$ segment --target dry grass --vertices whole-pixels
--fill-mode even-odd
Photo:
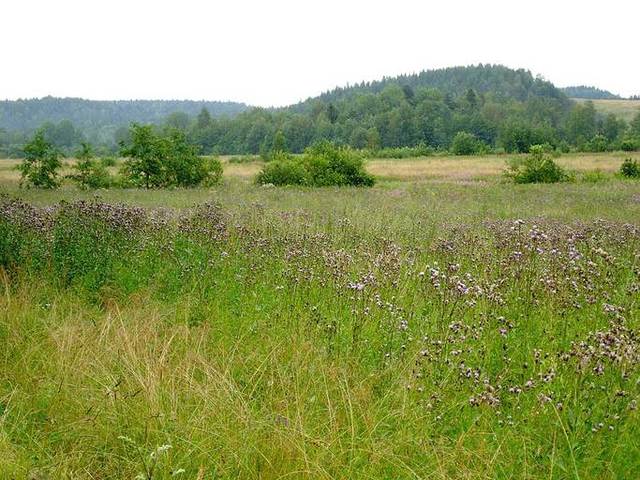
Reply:
[[[377,176],[399,180],[409,181],[432,180],[460,182],[464,183],[488,179],[501,176],[505,169],[506,161],[514,156],[505,156],[491,155],[482,157],[429,157],[418,159],[386,160],[371,160],[367,165],[368,171]],[[569,170],[580,172],[600,170],[609,174],[618,171],[624,158],[640,158],[640,154],[605,153],[601,154],[580,153],[576,154],[566,155],[558,159],[558,163]]]
[[[439,156],[404,159],[372,159],[367,162],[367,171],[382,178],[403,181],[424,181],[466,183],[500,177],[505,169],[506,161],[514,155],[488,155],[480,157],[476,156],[463,157]],[[617,153],[588,153],[570,154],[562,156],[558,161],[563,167],[573,171],[582,172],[598,170],[605,173],[614,173],[618,170],[623,159],[630,157],[640,159],[640,153]],[[224,177],[228,179],[237,179],[250,182],[262,168],[263,162],[259,161],[244,163],[229,163],[229,157],[223,157]],[[20,175],[16,168],[20,161],[13,159],[0,160],[0,183],[15,184],[19,183]],[[61,174],[65,175],[71,172],[70,168],[74,160],[66,159]],[[113,174],[118,168],[111,168]]]

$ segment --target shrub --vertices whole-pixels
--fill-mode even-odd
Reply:
[[[626,151],[629,152],[637,150],[639,148],[640,142],[638,142],[632,139],[626,139],[621,142],[620,147],[622,151]]]
[[[603,135],[597,134],[588,141],[585,146],[585,149],[590,152],[603,152],[607,151],[609,146],[609,142],[607,138]]]
[[[456,155],[473,155],[485,152],[486,146],[474,134],[466,132],[458,132],[454,137],[451,146],[452,153]]]
[[[277,152],[269,163],[265,165],[256,180],[260,184],[289,185],[329,186],[373,186],[375,179],[364,170],[362,159],[350,149],[346,147],[339,147],[327,141],[322,141],[308,148],[302,158],[296,158],[281,152]]]
[[[278,186],[289,185],[305,185],[309,183],[308,178],[308,174],[302,161],[286,154],[280,153],[273,156],[272,160],[264,166],[262,170],[258,175],[256,179],[257,183],[262,185],[271,184]]]
[[[116,158],[109,156],[105,156],[100,159],[100,163],[105,167],[112,167],[116,166],[117,160],[116,162]]]
[[[309,174],[310,184],[314,186],[329,186],[333,185],[340,186],[372,186],[375,182],[373,177],[364,170],[363,161],[357,154],[347,147],[339,147],[327,141],[322,141],[306,149],[303,161]]]
[[[61,166],[61,152],[45,139],[44,132],[40,130],[35,133],[33,140],[25,145],[24,150],[25,157],[21,165],[18,167],[21,172],[21,185],[26,184],[34,187],[51,189],[59,186],[58,175],[58,170]]]
[[[122,171],[125,182],[137,186],[142,186],[146,188],[174,186],[190,187],[200,185],[205,185],[209,186],[220,182],[222,175],[222,166],[218,158],[204,158],[198,155],[198,147],[188,142],[185,132],[175,129],[171,130],[164,136],[158,135],[151,126],[133,125],[131,129],[131,144],[121,151],[126,158]]]
[[[627,178],[640,178],[640,165],[637,160],[633,160],[630,158],[628,158],[623,161],[620,170],[621,175]]]
[[[549,154],[545,152],[545,148],[541,145],[531,146],[530,153],[526,158],[513,160],[510,162],[509,169],[505,174],[518,184],[535,183],[555,183],[569,180],[567,173],[558,165],[557,165]]]
[[[107,188],[112,185],[112,180],[103,163],[96,160],[93,156],[93,151],[91,146],[86,143],[82,143],[81,149],[76,155],[77,161],[73,168],[76,173],[68,176],[74,181],[77,182],[80,188],[86,189]]]

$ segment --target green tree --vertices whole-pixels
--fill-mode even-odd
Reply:
[[[197,117],[196,123],[196,127],[199,129],[205,129],[209,127],[211,123],[211,116],[207,108],[203,107],[199,113]]]
[[[456,155],[473,155],[479,153],[483,146],[476,136],[471,133],[465,132],[458,132],[453,139],[451,147],[451,151]]]
[[[130,144],[125,146],[121,149],[121,155],[127,157],[123,167],[123,172],[128,179],[135,185],[147,188],[162,186],[164,184],[163,159],[163,151],[158,138],[151,125],[143,125],[133,124],[130,129]]]
[[[59,150],[45,139],[43,130],[38,130],[30,142],[25,145],[24,150],[25,157],[19,168],[21,172],[21,185],[27,184],[39,188],[45,188],[50,189],[58,187],[58,170],[61,166],[61,154]]]
[[[275,135],[274,137],[272,151],[275,152],[285,152],[287,151],[286,144],[286,139],[284,134],[282,130],[278,130]]]
[[[76,154],[76,162],[74,166],[75,173],[69,176],[73,180],[83,189],[107,188],[111,183],[111,180],[108,171],[103,163],[95,159],[92,146],[88,142],[83,142],[80,149]]]

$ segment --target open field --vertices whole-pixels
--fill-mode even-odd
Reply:
[[[606,114],[612,113],[628,122],[632,120],[640,111],[640,100],[620,100],[601,99],[597,100],[592,100],[597,111]],[[572,99],[579,102],[585,102],[585,99]]]
[[[261,163],[225,164],[225,184],[211,189],[80,191],[68,184],[56,191],[19,190],[12,161],[0,161],[0,192],[25,200],[0,199],[0,479],[76,479],[139,478],[154,479],[310,478],[479,479],[640,479],[640,301],[640,183],[615,177],[622,159],[636,154],[565,155],[558,162],[578,173],[576,182],[550,185],[511,185],[501,178],[505,157],[434,157],[406,160],[371,160],[366,167],[382,179],[374,188],[269,188],[252,185]],[[604,173],[600,182],[588,183],[581,175],[598,170]]]

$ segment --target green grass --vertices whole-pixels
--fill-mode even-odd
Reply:
[[[640,182],[618,180],[610,172],[593,180],[553,185],[511,185],[496,175],[465,182],[436,159],[432,181],[403,173],[370,189],[338,188],[313,189],[257,187],[241,174],[210,190],[106,190],[96,194],[67,187],[57,191],[18,190],[14,182],[5,182],[0,189],[29,203],[0,202],[0,478],[146,478],[193,478],[468,478],[634,479],[640,476],[639,362]],[[191,208],[209,201],[219,206]],[[55,205],[82,199],[90,203]]]
[[[628,122],[630,122],[640,111],[640,100],[626,100],[604,99],[599,100],[592,100],[597,111],[603,114],[607,114],[612,113]],[[584,102],[588,100],[582,99],[574,99],[575,101]]]

